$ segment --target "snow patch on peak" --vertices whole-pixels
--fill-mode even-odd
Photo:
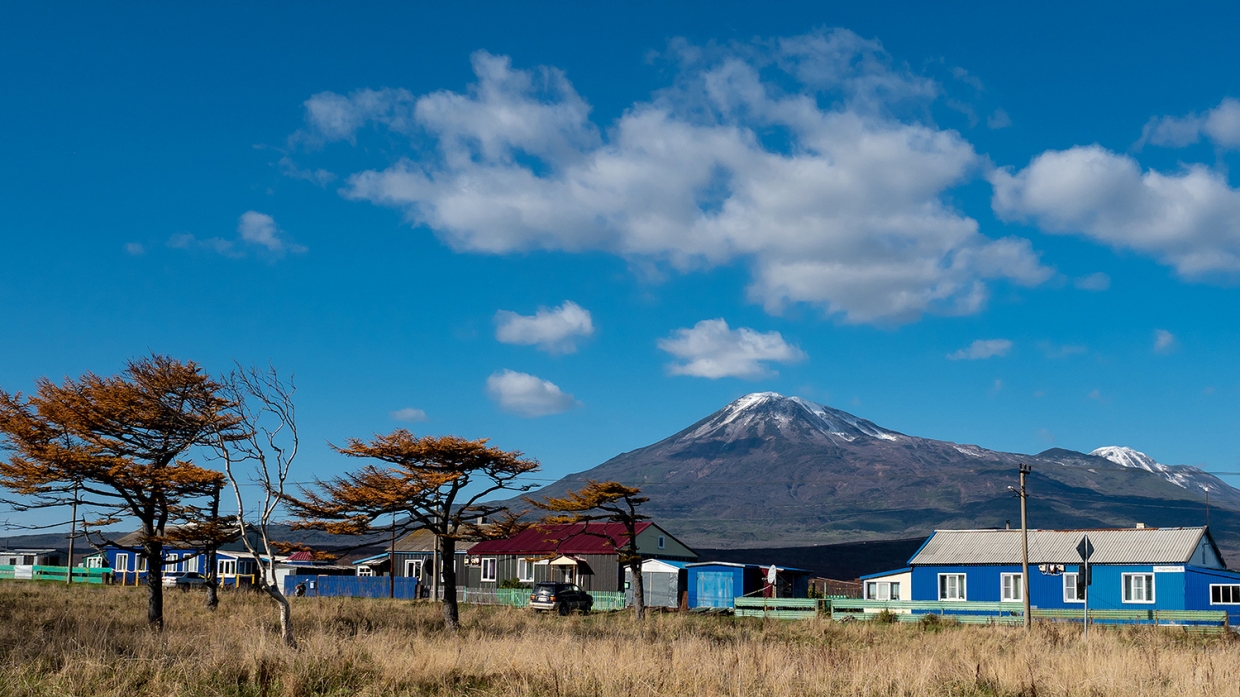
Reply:
[[[860,437],[868,437],[891,441],[897,440],[899,435],[850,414],[797,397],[786,397],[776,392],[760,392],[746,395],[732,402],[715,416],[689,434],[689,439],[720,435],[729,440],[747,434],[767,435],[774,431],[786,432],[798,422],[831,438],[851,442]]]
[[[1103,458],[1124,467],[1141,469],[1151,472],[1163,473],[1170,469],[1167,465],[1162,465],[1146,454],[1128,447],[1118,446],[1105,446],[1091,451],[1089,455]]]
[[[1161,475],[1166,480],[1176,485],[1187,489],[1190,483],[1202,489],[1208,489],[1208,484],[1197,481],[1191,472],[1191,468],[1170,466],[1158,462],[1146,454],[1128,447],[1118,446],[1107,446],[1090,451],[1090,455],[1101,457],[1126,468],[1140,469]]]

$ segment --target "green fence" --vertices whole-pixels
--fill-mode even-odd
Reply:
[[[501,588],[499,589],[462,589],[461,602],[486,605],[504,605],[519,608],[528,607],[531,588]],[[625,608],[625,593],[619,592],[588,591],[594,600],[593,610],[598,611],[619,610]]]
[[[70,568],[62,566],[22,565],[0,565],[0,579],[66,582]],[[71,567],[72,583],[101,584],[105,583],[112,573],[111,569],[101,568]]]
[[[1019,604],[992,602],[878,601],[874,600],[831,600],[828,612],[833,620],[873,620],[884,610],[892,614],[897,622],[917,622],[927,615],[938,615],[951,618],[960,623],[1010,625],[1023,623],[1023,609]],[[1227,627],[1227,613],[1223,611],[1155,610],[1127,610],[1102,609],[1089,611],[1090,624],[1145,624],[1159,626],[1171,626],[1210,631],[1221,631]],[[1067,609],[1031,609],[1031,615],[1034,620],[1083,621],[1083,610]]]
[[[734,601],[734,611],[736,617],[756,617],[770,619],[787,619],[791,620],[810,619],[818,615],[819,600],[806,598],[774,598],[752,597],[737,597]]]

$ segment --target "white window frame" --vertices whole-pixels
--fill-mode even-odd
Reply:
[[[900,601],[901,597],[900,593],[901,589],[901,583],[892,581],[889,585],[889,596],[891,601]]]
[[[196,554],[191,557],[187,557],[186,566],[185,570],[188,572],[197,573],[199,570],[199,555]]]
[[[219,559],[217,562],[217,575],[221,577],[236,575],[236,560],[228,559]]]
[[[876,600],[881,601],[898,600],[898,597],[893,598],[891,593],[893,585],[897,590],[897,597],[898,595],[899,582],[894,583],[886,581],[866,581],[865,594],[867,600]]]
[[[1209,584],[1210,600],[1210,605],[1240,605],[1240,584]],[[1214,588],[1227,588],[1231,589],[1229,594],[1233,600],[1223,600],[1215,601]]]
[[[941,602],[963,602],[967,601],[967,574],[961,573],[938,573],[937,588],[938,600]],[[944,597],[946,589],[945,577],[954,577],[958,579],[957,588],[958,597]]]
[[[102,568],[103,560],[102,556],[94,556],[86,558],[85,564],[86,568]]]
[[[1023,602],[1023,584],[1022,573],[1018,572],[1012,573],[1000,573],[1000,602]],[[1012,592],[1009,598],[1009,590]],[[1009,578],[1011,581],[1009,585]]]
[[[374,568],[368,565],[363,564],[358,566],[357,571],[357,576],[362,577],[371,577],[375,576]]]
[[[406,559],[404,567],[406,577],[411,577],[420,579],[422,575],[423,563],[423,559]]]
[[[481,573],[480,582],[495,582],[497,579],[497,558],[491,557],[486,557],[481,559],[480,563],[481,569]]]
[[[1081,595],[1081,575],[1076,572],[1068,572],[1063,574],[1063,601],[1066,603],[1085,603],[1085,597],[1075,597]],[[1069,593],[1069,578],[1072,578],[1072,594]]]
[[[139,554],[137,557],[137,565],[136,572],[146,572],[148,569],[147,559],[145,555]]]
[[[657,545],[658,549],[666,549],[666,541],[665,536],[659,535],[657,538]]]
[[[1152,572],[1141,572],[1123,573],[1121,576],[1121,598],[1123,603],[1130,604],[1152,604],[1156,602],[1155,587],[1155,574]],[[1146,599],[1133,599],[1129,597],[1132,589],[1131,580],[1135,577],[1142,577],[1147,579],[1148,585],[1145,589],[1144,595],[1149,597]]]
[[[524,558],[519,558],[517,561],[518,582],[533,582],[534,578],[534,564]]]
[[[115,571],[124,572],[129,572],[129,553],[117,553],[115,556]]]

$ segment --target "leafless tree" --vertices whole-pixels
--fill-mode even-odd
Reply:
[[[214,445],[235,495],[237,508],[236,519],[245,548],[255,561],[258,585],[279,607],[282,640],[288,646],[296,648],[289,600],[278,586],[275,574],[277,546],[270,533],[270,526],[285,497],[284,491],[299,445],[293,398],[295,387],[293,380],[283,381],[275,369],[243,368],[239,365],[221,381],[246,434],[244,438],[230,442],[222,438]],[[240,470],[249,469],[250,483],[261,489],[261,503],[248,507]]]

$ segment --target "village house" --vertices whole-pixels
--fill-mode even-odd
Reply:
[[[1240,618],[1240,573],[1229,571],[1207,527],[1137,528],[1070,530],[1029,530],[1028,535],[1030,605],[1034,609],[1083,609],[1086,598],[1077,546],[1087,534],[1094,548],[1088,597],[1090,610],[1226,610],[1232,622]],[[984,601],[1023,605],[1023,594],[1021,530],[942,530],[934,532],[908,562],[908,568],[862,578],[866,600],[904,600],[950,602]]]
[[[19,549],[17,550],[6,550],[0,551],[0,566],[64,566],[64,553],[54,549]]]
[[[624,574],[617,551],[628,543],[625,525],[618,523],[580,523],[572,525],[534,526],[506,539],[479,542],[468,549],[465,572],[459,579],[460,584],[470,589],[493,589],[507,583],[529,586],[544,581],[575,583],[585,591],[618,592],[624,591]],[[636,525],[637,552],[642,558],[690,562],[697,559],[697,554],[655,523],[644,520]]]
[[[396,572],[397,577],[417,577],[424,596],[433,587],[432,573],[439,555],[436,550],[437,538],[433,532],[420,528],[397,539],[394,548]],[[388,576],[393,555],[385,551],[353,562],[358,576]],[[459,543],[455,556],[456,572],[459,584],[465,579],[467,553],[465,548],[470,543]],[[442,563],[438,568],[442,569]]]
[[[125,535],[103,546],[100,552],[84,557],[84,564],[89,568],[111,568],[113,582],[122,585],[139,585],[145,582],[149,567],[147,558],[141,551],[141,531],[136,531]],[[222,585],[253,584],[259,570],[254,557],[246,550],[244,542],[239,537],[222,545],[216,554],[216,577]],[[165,543],[163,573],[196,573],[207,575],[206,558],[203,550],[190,545]],[[248,533],[256,538],[256,533]]]

